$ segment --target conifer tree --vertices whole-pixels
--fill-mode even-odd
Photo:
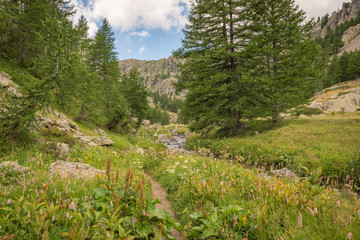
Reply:
[[[185,58],[186,62],[181,68],[181,75],[178,87],[189,89],[184,105],[182,115],[194,121],[190,126],[191,130],[199,130],[204,129],[208,130],[216,126],[219,126],[226,130],[237,131],[242,129],[246,126],[241,121],[244,112],[247,107],[247,96],[248,90],[242,74],[241,67],[243,60],[240,51],[245,46],[247,41],[245,37],[246,31],[246,25],[244,23],[247,14],[245,10],[247,2],[238,0],[197,0],[192,2],[192,8],[189,17],[189,22],[184,31],[185,37],[183,40],[183,46],[175,52],[175,56]]]
[[[261,115],[272,117],[273,122],[279,122],[279,113],[302,103],[314,93],[318,74],[321,70],[321,61],[319,57],[319,48],[312,39],[310,32],[312,26],[312,22],[304,23],[305,19],[305,13],[295,4],[294,0],[252,0],[250,6],[253,12],[250,16],[249,21],[250,32],[249,43],[245,50],[247,71],[257,94],[254,97],[254,101],[256,101]]]
[[[121,82],[121,91],[126,100],[128,104],[130,113],[129,114],[128,119],[122,126],[123,128],[127,126],[130,122],[131,118],[134,117],[138,118],[138,125],[139,127],[146,114],[148,109],[148,102],[147,98],[148,94],[146,89],[144,86],[142,81],[140,77],[140,73],[134,68],[130,70],[129,74],[123,74]]]

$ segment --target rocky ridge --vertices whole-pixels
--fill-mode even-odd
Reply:
[[[315,95],[312,101],[309,105],[310,108],[317,108],[325,112],[356,112],[360,110],[360,78],[359,80],[338,84],[326,89]]]
[[[317,22],[314,26],[312,30],[312,34],[313,34],[315,38],[318,37],[325,37],[327,30],[328,26],[332,29],[344,22],[353,19],[351,18],[356,18],[360,10],[360,0],[352,0],[351,2],[343,4],[343,8],[338,11],[333,12],[329,18],[329,19],[326,25],[321,28],[322,21]]]
[[[141,77],[143,77],[145,86],[151,90],[160,94],[165,94],[171,97],[179,98],[182,95],[177,95],[173,83],[177,82],[177,75],[179,71],[177,65],[182,62],[182,61],[170,56],[169,58],[165,59],[146,61],[142,60],[130,59],[119,61],[119,67],[122,73],[129,73],[132,68],[136,68],[140,73]]]

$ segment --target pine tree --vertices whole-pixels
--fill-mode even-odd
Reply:
[[[105,105],[105,109],[109,108],[109,103],[111,99],[111,89],[116,82],[120,79],[120,71],[118,66],[117,55],[115,48],[115,41],[114,34],[109,23],[106,18],[103,21],[102,25],[96,34],[94,41],[91,47],[91,64],[93,68],[94,68],[98,75],[98,79],[100,84],[103,88],[103,93]]]
[[[247,71],[257,93],[253,100],[258,102],[259,110],[263,116],[271,116],[274,122],[279,122],[279,113],[302,103],[313,94],[316,86],[316,80],[321,68],[317,63],[321,63],[319,56],[319,48],[312,39],[310,32],[312,26],[312,22],[304,23],[305,17],[305,13],[295,4],[294,0],[252,0],[250,7],[253,11],[250,17],[250,41],[245,50],[246,60]]]
[[[123,74],[121,82],[121,91],[126,100],[128,104],[130,113],[129,114],[128,119],[122,126],[123,128],[127,126],[130,122],[131,118],[134,117],[138,118],[138,125],[140,126],[141,122],[145,119],[145,116],[149,106],[147,98],[148,94],[146,89],[144,86],[142,81],[140,77],[140,73],[134,68],[130,70],[129,74]]]
[[[248,90],[245,83],[242,78],[241,67],[243,60],[239,51],[243,48],[247,41],[245,37],[246,27],[243,23],[246,18],[246,1],[232,0],[197,0],[192,3],[192,8],[189,17],[189,22],[184,31],[185,37],[183,40],[183,47],[174,52],[175,56],[185,58],[186,62],[181,68],[181,75],[178,87],[189,89],[181,114],[194,121],[190,125],[191,130],[209,130],[214,127],[218,126],[224,129],[237,131],[243,129],[245,126],[241,121],[244,111],[247,107],[247,96]]]

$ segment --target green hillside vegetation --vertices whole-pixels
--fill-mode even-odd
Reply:
[[[243,136],[236,138],[216,139],[197,137],[192,138],[187,141],[187,148],[192,149],[207,149],[219,156],[223,156],[238,162],[254,167],[268,169],[280,169],[286,167],[294,171],[301,176],[322,176],[322,179],[315,179],[320,184],[334,184],[334,187],[342,187],[344,183],[348,184],[351,177],[351,185],[356,191],[360,190],[359,172],[360,156],[360,142],[358,137],[360,133],[360,115],[356,113],[350,114],[340,114],[315,119],[297,119],[284,121],[280,126],[270,129],[266,123],[261,121],[255,124],[246,131]]]
[[[115,50],[115,38],[109,22],[105,19],[94,37],[89,37],[86,19],[82,16],[77,23],[72,22],[74,8],[69,0],[17,0],[13,1],[0,1],[0,73],[7,73],[19,87],[20,96],[0,87],[0,240],[22,239],[96,239],[147,240],[176,239],[170,230],[177,230],[185,239],[202,240],[222,239],[231,240],[273,239],[360,239],[360,112],[325,113],[321,110],[303,105],[313,97],[315,92],[333,84],[359,78],[359,52],[347,53],[340,57],[327,58],[327,53],[310,36],[311,22],[305,22],[305,13],[296,6],[295,1],[281,0],[220,1],[204,0],[193,2],[186,28],[182,47],[174,52],[181,62],[177,91],[188,90],[184,101],[156,93],[150,93],[144,86],[144,80],[135,68],[121,75]],[[162,185],[179,222],[169,212],[160,209],[153,185],[154,180]],[[336,94],[340,97],[347,89],[360,87],[358,80],[321,91],[323,99]],[[167,111],[179,113],[179,118],[188,125],[168,125],[171,117]],[[185,142],[186,149],[173,149],[165,145],[177,142]],[[53,164],[73,165],[53,174]],[[59,126],[61,121],[74,122],[69,130]],[[113,142],[104,144],[96,143],[92,138],[104,138]],[[65,144],[69,149],[63,153],[57,144]],[[153,97],[155,107],[149,107],[148,98]],[[170,73],[165,72],[155,78],[168,78]],[[351,22],[340,27],[337,34],[342,32]],[[286,174],[276,174],[275,170],[286,171]],[[8,165],[17,163],[19,168]],[[319,100],[319,94],[312,99]],[[42,120],[48,123],[40,126]]]

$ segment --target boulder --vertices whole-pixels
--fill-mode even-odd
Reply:
[[[162,134],[158,136],[158,138],[157,142],[160,143],[166,143],[170,141],[167,136],[166,134]]]
[[[98,129],[94,131],[101,135],[106,136],[107,136],[107,135],[105,131],[101,129]]]
[[[5,72],[1,72],[0,75],[0,87],[4,89],[17,97],[21,97],[22,95],[18,90],[19,86],[12,81],[10,76],[6,73]]]
[[[269,173],[271,173],[278,177],[292,177],[297,178],[297,175],[292,171],[286,168],[282,168],[284,169],[274,170]]]
[[[110,139],[108,137],[102,136],[104,137],[93,137],[92,140],[100,146],[110,146],[114,144],[114,142]]]
[[[20,172],[24,172],[30,169],[27,167],[22,166],[17,163],[19,162],[13,161],[8,161],[0,163],[0,170],[3,167],[7,167],[11,168],[16,171]]]
[[[69,145],[64,143],[57,143],[57,152],[59,153],[59,157],[64,157],[68,156],[69,152]]]
[[[151,126],[150,120],[144,120],[143,119],[142,124],[146,129],[149,129]]]
[[[52,163],[49,167],[49,171],[51,176],[53,176],[59,174],[62,178],[69,177],[74,177],[84,179],[93,179],[98,175],[104,175],[106,174],[105,170],[103,170],[97,169],[87,164],[86,164],[75,162],[56,161],[58,162]]]

